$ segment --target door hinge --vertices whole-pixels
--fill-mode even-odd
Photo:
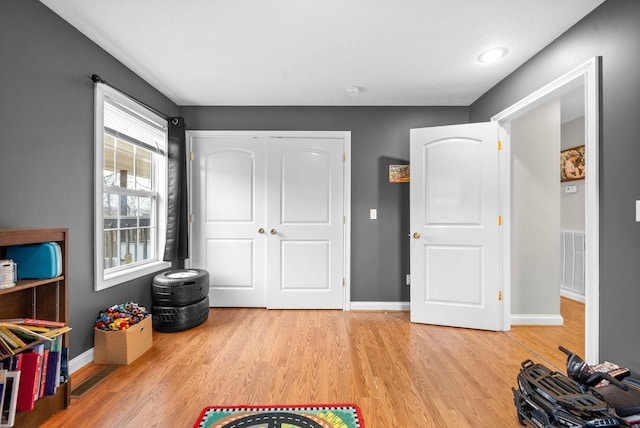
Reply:
[[[194,215],[192,212],[189,216],[189,222],[192,223],[193,223],[194,219]]]
[[[498,142],[497,147],[499,151],[502,149],[502,145],[501,140],[498,140]]]
[[[498,225],[501,226],[502,224],[502,216],[498,216]]]
[[[189,155],[190,160],[193,161],[195,157],[194,154],[194,153],[192,150]]]
[[[499,291],[498,296],[498,300],[501,301],[502,301],[503,296],[502,295],[502,291]]]
[[[346,152],[343,152],[343,161],[346,161],[346,156],[347,158]]]
[[[343,216],[343,224],[346,224],[346,216]]]
[[[345,278],[342,278],[342,286],[344,287],[346,285],[346,281]]]

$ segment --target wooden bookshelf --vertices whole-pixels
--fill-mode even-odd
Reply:
[[[62,257],[62,275],[51,279],[19,280],[14,288],[0,289],[0,319],[27,318],[61,321],[68,325],[68,228],[37,228],[35,229],[0,229],[0,259],[5,259],[6,247],[14,245],[33,244],[48,242],[56,242],[60,245]],[[68,380],[58,388],[55,395],[41,397],[35,403],[34,411],[16,413],[15,427],[38,426],[58,411],[68,407],[70,403],[70,388]],[[68,334],[64,334],[63,346],[68,347]]]

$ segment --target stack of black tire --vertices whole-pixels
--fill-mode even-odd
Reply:
[[[153,329],[162,332],[175,332],[190,329],[203,323],[208,319],[209,309],[209,300],[208,296],[209,286],[209,272],[201,269],[174,269],[159,274],[154,277],[152,283],[152,321]]]

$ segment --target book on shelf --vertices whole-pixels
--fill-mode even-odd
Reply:
[[[5,357],[11,355],[15,355],[15,352],[14,352],[12,347],[1,337],[0,338],[0,357],[4,358]]]
[[[59,374],[58,385],[65,383],[69,380],[69,374],[70,376],[69,367],[69,348],[65,347],[61,349],[60,376]]]
[[[40,326],[24,325],[20,325],[24,328],[30,331],[38,332],[40,333],[49,331],[49,328]]]
[[[7,370],[5,369],[0,369],[0,414],[2,414],[2,410],[4,403],[4,395],[6,379]]]
[[[31,318],[14,318],[10,319],[0,319],[0,322],[4,322],[14,324],[21,324],[33,326],[52,327],[65,327],[67,323],[60,321],[56,321],[39,319]]]
[[[51,350],[48,355],[48,367],[44,377],[44,386],[42,391],[43,395],[54,395],[59,385],[57,382],[57,378],[59,378],[60,352]]]
[[[45,336],[52,339],[59,336],[72,330],[72,328],[67,326],[63,327],[57,328],[52,329],[47,332],[41,334]]]
[[[17,404],[16,411],[30,411],[34,409],[35,402],[37,398],[36,394],[37,394],[39,384],[42,360],[42,356],[36,352],[24,352],[23,357],[22,366],[18,391]]]
[[[52,342],[49,352],[48,369],[47,369],[45,378],[44,395],[54,395],[57,389],[60,385],[60,381],[62,350],[62,336],[57,336]]]
[[[25,327],[18,324],[6,323],[0,323],[0,330],[5,329],[9,331],[15,335],[22,343],[22,347],[26,347],[27,345],[39,340],[50,340],[50,338],[38,332],[29,329]]]
[[[15,350],[16,349],[21,348],[26,346],[26,343],[8,327],[8,325],[4,323],[0,323],[0,338],[2,338],[5,343]]]
[[[68,325],[44,327],[45,326],[35,326],[24,324],[17,324],[6,321],[0,321],[0,354],[5,355],[13,354],[18,350],[32,346],[45,341],[49,341],[56,337],[72,330]]]
[[[22,352],[17,354],[13,355],[0,361],[0,369],[4,369],[10,371],[17,371],[21,370]]]
[[[47,372],[49,369],[48,365],[49,359],[49,355],[50,351],[48,349],[44,349],[44,351],[42,355],[42,359],[38,389],[37,399],[43,397],[45,388]]]
[[[2,402],[2,410],[0,414],[0,428],[10,428],[14,426],[15,422],[15,417],[17,405],[18,388],[19,386],[21,371],[12,371],[10,370],[6,372],[4,388],[4,396]]]
[[[38,368],[38,372],[36,381],[37,387],[36,385],[35,400],[36,400],[44,395],[44,387],[46,379],[46,375],[48,368],[48,361],[50,349],[50,341],[45,343],[41,343],[31,348],[30,352],[36,353],[40,355],[40,365]]]

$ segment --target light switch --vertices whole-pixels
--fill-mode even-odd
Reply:
[[[377,209],[373,208],[374,209],[370,209],[370,219],[377,219]]]

